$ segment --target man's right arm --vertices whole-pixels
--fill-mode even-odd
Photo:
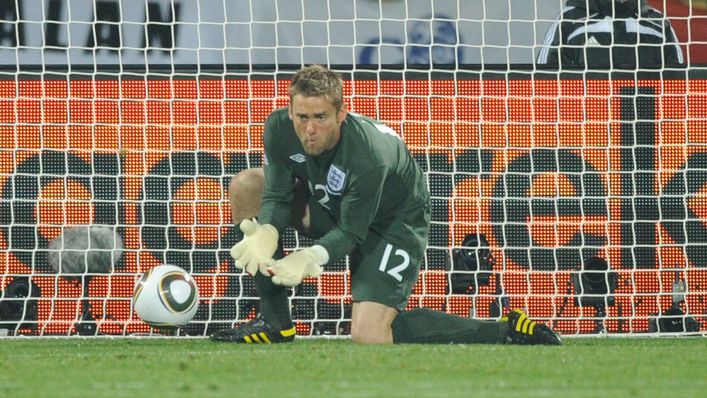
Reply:
[[[266,121],[263,137],[265,156],[265,164],[264,168],[265,178],[258,220],[260,224],[271,224],[281,233],[289,225],[295,180],[293,175],[286,165],[278,146],[283,140],[277,136],[281,128],[276,117],[271,114]]]
[[[265,275],[269,276],[264,264],[266,260],[270,259],[277,249],[279,236],[286,227],[290,217],[293,181],[291,173],[286,168],[278,155],[277,148],[272,145],[275,141],[273,135],[278,131],[277,118],[271,115],[266,122],[266,126],[263,138],[265,145],[265,178],[258,220],[243,220],[238,227],[243,233],[243,238],[231,248],[230,254],[234,258],[236,267],[244,270],[253,277],[259,271]]]

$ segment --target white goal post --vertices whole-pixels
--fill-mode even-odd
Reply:
[[[160,264],[174,264],[192,273],[200,290],[200,309],[184,333],[199,336],[253,317],[258,307],[252,279],[236,269],[227,251],[237,240],[227,199],[228,180],[240,170],[262,165],[262,124],[271,110],[286,105],[289,76],[303,64],[322,63],[343,74],[346,100],[351,110],[382,120],[399,133],[427,174],[433,209],[429,248],[408,308],[427,307],[462,315],[496,320],[509,308],[525,308],[531,317],[550,324],[564,335],[684,335],[704,332],[707,320],[707,59],[707,4],[698,0],[656,0],[647,3],[668,14],[684,58],[684,64],[637,70],[558,70],[534,65],[548,31],[565,5],[564,1],[350,0],[333,1],[305,0],[97,0],[0,0],[0,335],[134,335],[154,332],[135,315],[131,302],[134,284],[145,271]],[[291,302],[299,336],[348,335],[351,305],[348,263],[344,260],[292,291]],[[68,270],[56,264],[57,252],[68,255],[55,238],[75,226],[93,226],[107,232],[84,251],[87,267]],[[482,234],[494,260],[492,267],[466,271],[457,269],[463,246]],[[284,238],[286,251],[310,243],[290,230]]]

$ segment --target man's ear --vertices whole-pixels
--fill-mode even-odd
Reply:
[[[339,111],[338,110],[337,118],[339,122],[343,122],[343,121],[346,117],[348,113],[348,109],[346,103],[342,103],[342,105]]]
[[[290,120],[293,120],[292,107],[290,106],[288,106],[288,116]]]

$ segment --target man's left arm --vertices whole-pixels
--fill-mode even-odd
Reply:
[[[365,240],[369,229],[378,210],[382,193],[385,174],[385,169],[381,167],[373,169],[367,173],[351,181],[349,187],[343,194],[341,205],[341,215],[340,220],[335,227],[314,243],[312,247],[306,248],[293,253],[280,260],[271,260],[267,263],[268,269],[274,283],[289,286],[299,285],[305,277],[315,277],[321,275],[323,265],[335,262],[344,257]]]
[[[664,29],[665,41],[663,53],[664,59],[658,61],[658,65],[675,66],[684,64],[684,59],[682,49],[680,45],[681,44],[670,22],[666,18],[664,25]]]
[[[375,217],[378,211],[385,181],[386,170],[382,167],[377,167],[358,177],[352,182],[342,198],[340,219],[336,226],[315,243],[324,247],[330,255],[330,262],[335,262],[349,254],[356,246],[364,242]]]

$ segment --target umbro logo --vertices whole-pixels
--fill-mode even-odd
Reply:
[[[290,158],[290,159],[298,163],[302,163],[306,161],[306,159],[304,155],[300,153],[296,153],[298,154],[291,155]]]

